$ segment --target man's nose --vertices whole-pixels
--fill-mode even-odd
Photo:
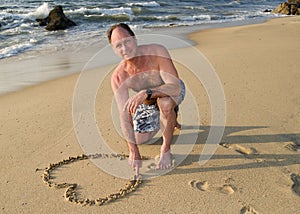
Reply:
[[[128,48],[129,47],[125,44],[122,44],[121,48],[121,52],[124,53],[126,53]]]

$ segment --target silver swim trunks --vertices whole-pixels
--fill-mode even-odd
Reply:
[[[186,91],[185,85],[183,81],[181,80],[180,79],[181,92],[178,98],[178,100],[177,104],[179,105],[184,99]]]
[[[158,131],[160,127],[160,119],[159,121],[160,116],[160,112],[156,103],[155,103],[151,105],[147,105],[143,104],[139,105],[134,115],[133,119],[133,123],[134,131],[139,133],[152,132]]]
[[[133,125],[134,131],[139,133],[152,132],[158,131],[160,128],[160,112],[157,104],[155,103],[151,105],[140,104],[137,109],[133,117]],[[182,80],[180,80],[181,92],[181,93],[177,99],[177,104],[178,104],[174,110],[175,110],[176,114],[177,114],[179,110],[178,106],[183,100],[185,96],[185,90],[186,92],[185,86]]]

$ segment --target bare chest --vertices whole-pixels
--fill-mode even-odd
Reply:
[[[137,74],[130,76],[127,83],[128,84],[127,86],[135,91],[138,91],[149,88],[153,88],[161,85],[164,83],[160,76],[160,72],[158,71],[144,71]]]
[[[163,84],[163,80],[161,78],[159,68],[159,64],[157,61],[156,57],[150,56],[143,56],[138,58],[137,63],[132,64],[128,64],[124,67],[126,67],[126,72],[128,75],[127,86],[135,91],[139,91],[143,89],[156,87],[161,85]]]

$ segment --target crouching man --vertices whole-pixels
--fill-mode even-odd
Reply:
[[[177,121],[177,116],[178,106],[182,101],[185,95],[185,88],[184,84],[179,78],[178,73],[174,65],[166,48],[158,44],[138,45],[137,40],[134,33],[127,24],[121,23],[112,26],[107,32],[108,39],[114,51],[122,60],[112,73],[111,84],[115,96],[119,111],[122,131],[128,145],[129,151],[129,164],[135,169],[141,167],[141,156],[139,150],[138,145],[151,139],[157,132],[160,128],[162,131],[163,141],[160,152],[160,158],[156,168],[161,169],[166,169],[170,168],[172,164],[170,147],[173,136],[174,128],[180,128],[180,124]],[[129,88],[135,92],[133,96],[129,96]]]

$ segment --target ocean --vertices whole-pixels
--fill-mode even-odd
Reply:
[[[181,26],[199,28],[204,26],[208,27],[215,24],[224,25],[228,24],[256,22],[260,20],[272,18],[279,16],[268,12],[263,11],[273,9],[283,1],[281,0],[190,0],[167,0],[159,1],[123,0],[104,1],[88,0],[74,0],[70,1],[52,0],[46,0],[42,1],[34,0],[1,0],[0,11],[0,63],[6,62],[21,60],[25,58],[33,58],[38,55],[57,52],[63,50],[76,50],[92,45],[101,40],[106,40],[106,31],[113,23],[122,22],[128,23],[135,31],[143,32],[143,30],[160,29],[176,28]],[[61,5],[66,16],[77,24],[77,26],[61,31],[54,31],[50,32],[41,27],[36,20],[38,18],[45,18],[56,5]],[[1,66],[0,71],[0,93],[8,91],[8,86],[14,83],[14,79],[16,75],[8,74],[7,70],[4,70],[5,66]],[[10,75],[9,82],[4,78],[8,75]],[[50,74],[54,76],[57,74]],[[29,85],[32,83],[25,83]]]

